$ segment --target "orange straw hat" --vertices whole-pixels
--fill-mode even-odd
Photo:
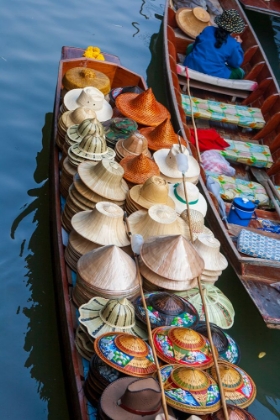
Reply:
[[[173,127],[171,123],[170,118],[167,118],[156,127],[145,127],[139,130],[141,134],[145,136],[148,141],[149,149],[156,151],[163,148],[170,148],[174,144],[178,144],[178,137],[180,137],[181,143],[186,144],[183,138],[182,138],[175,133]]]
[[[124,115],[132,119],[138,123],[148,126],[156,126],[166,119],[166,118],[170,118],[170,114],[166,107],[156,100],[151,88],[150,88],[139,94],[135,93],[124,93],[120,95],[116,98],[116,105],[120,112]]]
[[[135,156],[128,156],[124,158],[120,161],[120,164],[124,170],[124,179],[132,183],[137,184],[142,184],[149,178],[154,175],[159,175],[160,171],[157,165],[154,160],[148,157],[143,153],[139,154],[141,155]]]

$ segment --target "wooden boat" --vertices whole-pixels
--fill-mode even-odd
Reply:
[[[63,76],[67,70],[79,66],[98,70],[106,74],[110,79],[112,88],[127,86],[137,86],[143,89],[147,89],[144,79],[139,75],[121,66],[118,57],[104,53],[106,61],[99,61],[82,57],[84,50],[72,47],[63,47],[59,65],[57,85],[55,96],[53,119],[53,126],[51,150],[50,184],[51,198],[51,223],[53,254],[53,262],[58,315],[63,353],[63,359],[67,390],[67,394],[69,398],[70,416],[76,420],[89,420],[94,418],[92,406],[87,401],[83,392],[83,385],[85,377],[85,371],[89,367],[79,354],[75,346],[75,331],[77,324],[76,310],[72,302],[71,294],[73,286],[73,280],[70,268],[66,265],[64,257],[64,247],[62,234],[61,217],[62,208],[59,187],[59,157],[60,152],[55,142],[57,131],[57,124],[63,89],[62,80]]]
[[[245,130],[232,124],[216,123],[203,120],[196,118],[196,126],[204,128],[214,127],[223,138],[259,142],[269,146],[274,163],[267,173],[275,185],[280,185],[280,106],[279,87],[263,50],[245,14],[237,1],[233,0],[220,0],[221,9],[237,9],[246,23],[246,28],[242,35],[244,54],[243,68],[246,73],[245,79],[257,82],[257,88],[250,93],[233,86],[227,87],[221,86],[216,77],[213,84],[203,75],[195,79],[190,76],[190,88],[191,96],[203,99],[207,99],[261,108],[266,123],[262,130]],[[206,174],[202,168],[201,172],[200,185],[201,189],[208,202],[207,220],[212,230],[221,243],[222,249],[249,295],[255,304],[268,327],[280,329],[280,319],[279,292],[269,285],[279,281],[280,275],[280,263],[276,261],[270,261],[266,259],[254,258],[239,253],[233,239],[238,233],[237,225],[231,225],[229,230],[219,215],[217,199],[206,189]],[[186,140],[189,136],[189,127],[186,122],[186,115],[182,106],[181,93],[186,92],[187,78],[177,74],[178,69],[176,65],[185,54],[186,47],[194,41],[182,32],[176,23],[176,12],[167,0],[164,18],[164,56],[169,105],[173,118],[173,123],[177,132],[181,132]],[[279,222],[279,217],[274,210],[257,210],[258,217]],[[236,166],[237,176],[242,178],[250,176],[245,167]],[[197,150],[191,145],[193,155],[198,158]],[[249,227],[254,230],[255,224],[251,223]],[[230,204],[226,204],[229,211]],[[267,235],[273,237],[273,233]]]
[[[265,14],[276,16],[280,16],[280,5],[278,0],[240,0],[240,1],[244,6],[246,9]]]

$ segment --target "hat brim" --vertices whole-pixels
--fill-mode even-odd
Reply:
[[[152,201],[154,202],[147,200],[141,196],[140,192],[143,185],[141,184],[142,185],[137,185],[132,187],[129,192],[129,194],[131,198],[131,200],[135,202],[141,206],[148,209],[152,206],[156,204],[163,204],[167,205],[172,208],[175,209],[175,203],[173,199],[169,196],[167,196],[166,201],[166,202],[159,203]]]
[[[177,24],[182,31],[186,34],[192,38],[196,38],[203,30],[206,27],[211,25],[210,21],[206,22],[200,21],[202,20],[197,19],[193,13],[193,9],[187,8],[181,8],[177,10],[175,17]]]
[[[124,139],[122,139],[118,141],[115,146],[115,150],[118,152],[121,157],[121,159],[128,156],[135,156],[139,155],[134,153],[128,151],[128,150],[123,147],[123,143]],[[138,154],[143,153],[150,158],[151,158],[152,155],[148,148],[146,151],[143,151]]]
[[[205,199],[201,193],[199,193],[199,195],[198,202],[195,204],[191,204],[189,208],[194,209],[199,211],[203,214],[204,218],[206,216],[207,208],[207,203]],[[169,195],[173,200],[175,203],[176,212],[177,210],[178,214],[181,214],[185,209],[186,211],[186,204],[179,201],[176,197],[174,193],[174,184],[170,184],[169,187]]]
[[[182,172],[178,170],[170,168],[167,164],[166,162],[166,158],[170,150],[171,149],[164,149],[166,148],[158,150],[153,154],[153,157],[158,166],[159,167],[162,174],[170,178],[177,178],[182,179]],[[190,179],[188,178],[193,178],[198,179],[200,172],[200,167],[198,163],[194,157],[190,155],[188,157],[188,162],[189,166],[188,170],[185,174],[186,180]]]
[[[107,147],[107,149],[106,153],[88,153],[80,148],[79,143],[75,143],[75,144],[71,146],[71,151],[77,158],[81,157],[86,159],[88,160],[99,161],[103,159],[107,159],[111,160],[115,158],[116,154],[114,150],[109,147]]]

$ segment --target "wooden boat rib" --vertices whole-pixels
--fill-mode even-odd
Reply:
[[[240,1],[244,6],[246,9],[265,14],[276,16],[280,16],[280,5],[278,0],[240,0]]]
[[[271,151],[274,163],[267,173],[271,178],[275,185],[280,185],[280,104],[279,87],[263,50],[251,26],[238,2],[234,0],[220,0],[220,6],[224,9],[237,9],[246,23],[246,28],[242,35],[244,54],[244,60],[243,67],[246,73],[245,79],[255,81],[259,87],[245,97],[231,88],[223,88],[210,86],[202,80],[190,80],[191,95],[198,98],[227,102],[236,101],[234,103],[260,108],[266,122],[264,128],[259,131],[253,130],[248,131],[236,126],[221,123],[207,122],[196,119],[197,127],[207,128],[212,127],[216,129],[223,138],[251,141],[256,141],[269,146]],[[260,313],[268,327],[280,329],[280,319],[279,292],[269,285],[278,281],[280,277],[280,262],[248,257],[239,253],[233,239],[233,234],[228,231],[219,214],[217,199],[206,189],[206,175],[203,169],[201,170],[200,185],[201,189],[208,202],[207,220],[212,230],[221,243],[223,251]],[[185,86],[178,76],[175,65],[180,61],[180,55],[185,54],[186,48],[194,40],[187,37],[177,26],[174,10],[167,0],[164,18],[164,56],[169,105],[173,118],[173,123],[176,131],[182,133],[186,140],[189,135],[189,127],[186,122],[186,116],[182,106],[181,95]],[[275,212],[263,210],[257,210],[257,216],[276,221],[280,221]],[[241,165],[236,167],[238,177],[248,176]],[[197,150],[190,144],[194,157],[198,158]]]

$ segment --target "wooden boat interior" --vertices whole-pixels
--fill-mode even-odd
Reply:
[[[240,0],[240,1],[244,6],[247,9],[256,12],[280,17],[280,5],[278,0]]]

